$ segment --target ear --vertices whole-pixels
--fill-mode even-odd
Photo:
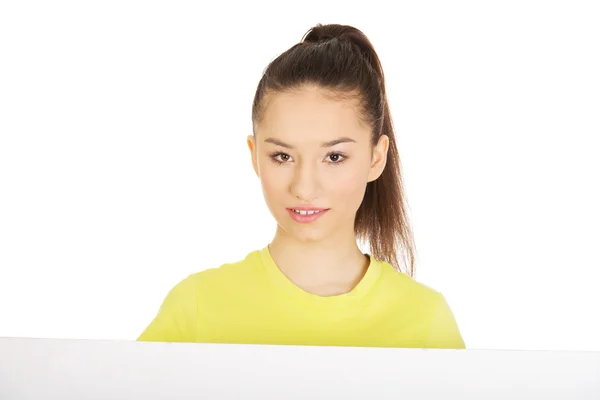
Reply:
[[[379,139],[377,144],[373,147],[371,161],[371,165],[369,173],[368,182],[374,181],[379,178],[383,171],[387,162],[387,157],[389,146],[389,137],[386,135],[382,135]]]
[[[256,145],[254,135],[248,135],[247,138],[247,145],[250,151],[251,155],[252,164],[256,175],[259,176],[257,160],[257,156]]]

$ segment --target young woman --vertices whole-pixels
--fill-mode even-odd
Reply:
[[[437,348],[466,348],[452,312],[442,294],[414,280],[414,246],[405,206],[399,160],[380,61],[369,40],[361,31],[351,26],[319,24],[309,30],[302,40],[270,63],[258,85],[252,109],[253,134],[247,138],[253,167],[260,180],[266,203],[277,223],[277,230],[270,244],[249,253],[245,259],[193,274],[180,282],[168,293],[157,315],[137,340],[142,341]],[[363,255],[358,245],[359,240],[368,243],[372,251]],[[407,272],[402,272],[398,252],[404,255]]]

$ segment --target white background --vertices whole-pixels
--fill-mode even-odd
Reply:
[[[444,294],[454,312],[469,349],[526,349],[599,350],[600,187],[600,77],[600,16],[596,1],[494,1],[357,2],[333,1],[208,3],[163,1],[44,2],[8,1],[0,4],[0,336],[134,340],[154,316],[169,288],[191,273],[238,260],[271,240],[275,227],[250,164],[245,138],[251,131],[250,110],[256,86],[267,63],[294,44],[316,23],[347,23],[365,31],[379,53],[387,78],[390,106],[395,123],[417,249],[417,279]]]

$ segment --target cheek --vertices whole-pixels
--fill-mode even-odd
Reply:
[[[263,191],[267,199],[277,197],[281,191],[281,185],[277,185],[277,180],[273,177],[265,174],[261,176],[261,183]]]
[[[260,174],[260,179],[263,192],[267,202],[269,202],[281,197],[284,195],[287,187],[287,177],[284,171],[278,167],[274,167],[271,165],[261,165]]]
[[[368,174],[362,169],[352,171],[348,170],[336,175],[335,179],[332,179],[328,186],[327,194],[335,198],[337,203],[341,204],[356,211],[362,202],[366,188],[368,178]]]

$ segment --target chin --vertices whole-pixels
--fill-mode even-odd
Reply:
[[[306,225],[308,226],[292,226],[288,223],[283,224],[279,224],[280,229],[284,231],[286,235],[298,241],[308,243],[318,242],[322,240],[329,235],[322,228],[314,226]]]
[[[324,239],[325,235],[323,235],[319,232],[294,232],[293,235],[297,240],[301,242],[312,243],[321,241]]]

